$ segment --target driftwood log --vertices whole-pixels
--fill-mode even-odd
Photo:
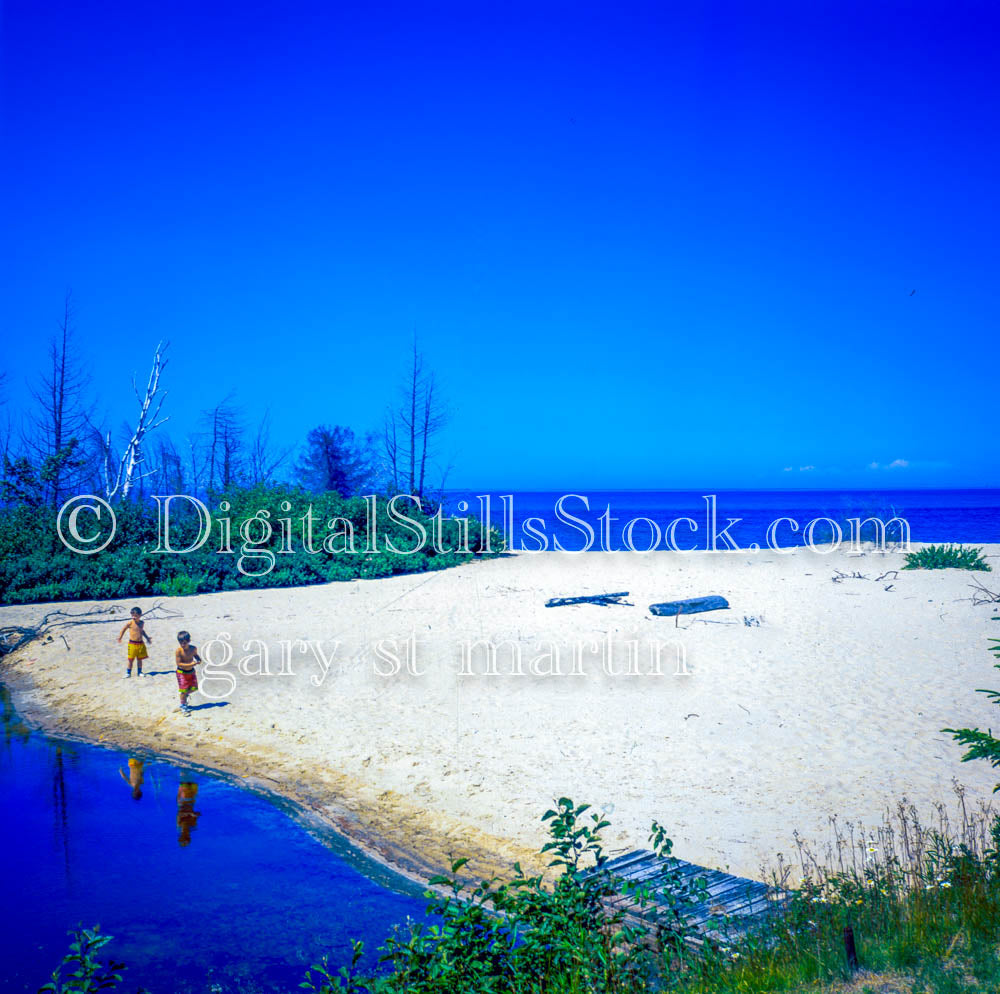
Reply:
[[[621,599],[628,596],[628,592],[617,592],[604,594],[569,597],[552,598],[547,601],[545,607],[551,607],[566,606],[580,604],[595,604],[601,606],[617,605],[622,606],[631,606]]]
[[[709,596],[652,604],[649,608],[651,614],[658,616],[676,617],[682,614],[692,614],[721,609],[728,609],[730,605],[722,596]]]

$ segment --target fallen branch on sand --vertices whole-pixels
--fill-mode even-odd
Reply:
[[[81,612],[69,612],[58,610],[48,613],[35,625],[24,626],[14,625],[0,627],[0,656],[10,653],[39,638],[44,638],[48,641],[52,641],[56,634],[63,639],[68,652],[70,647],[63,634],[55,629],[80,625],[113,623],[121,620],[125,609],[118,605],[113,605],[109,607],[94,608]],[[167,612],[161,602],[156,602],[144,615],[145,619],[160,620],[178,616],[178,612]]]
[[[831,579],[833,583],[840,583],[847,579],[868,580],[873,579],[868,576],[857,571],[846,573],[837,569]],[[899,571],[895,570],[889,570],[879,576],[874,578],[873,582],[881,582],[888,579],[893,580],[898,579]],[[894,583],[890,582],[884,585],[884,590],[890,592],[894,590]]]
[[[870,579],[867,575],[863,574],[858,571],[854,571],[850,573],[845,573],[837,568],[834,576],[830,579],[835,583],[839,583],[846,579],[857,579],[866,580]]]
[[[550,599],[546,602],[545,607],[566,606],[580,604],[595,604],[601,606],[609,606],[613,605],[624,606],[633,606],[621,599],[628,596],[628,592],[619,592],[595,595],[555,598]]]
[[[985,587],[981,582],[975,580],[969,585],[975,591],[971,598],[972,602],[975,606],[986,604],[991,604],[1000,603],[1000,593],[994,592]]]

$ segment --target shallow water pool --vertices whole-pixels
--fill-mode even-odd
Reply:
[[[334,838],[318,839],[272,801],[214,777],[141,755],[52,740],[21,725],[2,687],[3,739],[0,748],[4,896],[0,909],[0,991],[37,991],[67,950],[69,927],[97,925],[115,939],[103,952],[127,964],[121,991],[134,992],[140,985],[153,993],[296,991],[306,968],[325,954],[336,967],[350,962],[352,938],[365,940],[367,968],[376,966],[375,949],[398,923],[423,918],[425,902],[416,887],[367,863]]]

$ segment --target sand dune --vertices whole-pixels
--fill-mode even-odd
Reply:
[[[797,550],[790,553],[523,554],[436,573],[304,588],[222,593],[163,601],[176,618],[149,621],[152,678],[124,680],[124,648],[113,642],[121,623],[75,627],[50,643],[36,643],[5,661],[4,674],[28,720],[58,732],[179,756],[231,772],[290,797],[384,860],[414,874],[443,866],[451,856],[470,855],[477,870],[507,869],[515,858],[529,863],[545,837],[539,816],[557,795],[588,801],[610,813],[609,846],[614,852],[644,845],[652,818],[669,828],[678,856],[753,876],[779,852],[792,853],[794,829],[811,839],[828,837],[828,815],[874,823],[902,794],[923,809],[950,797],[953,776],[967,785],[971,799],[988,799],[996,777],[985,763],[961,764],[959,748],[939,729],[951,725],[997,725],[996,712],[975,688],[1000,685],[985,639],[997,628],[991,607],[972,605],[967,572],[905,572],[877,583],[874,578],[903,564],[900,555],[854,557]],[[203,686],[218,697],[233,683],[231,695],[187,717],[177,714],[172,659],[180,627],[202,646],[228,632],[234,659]],[[674,620],[649,616],[650,602],[716,593],[729,599],[732,610]],[[634,607],[543,607],[547,597],[628,589]],[[509,640],[521,650],[521,675],[516,675],[509,644],[497,654],[497,675],[486,675],[487,658],[480,645],[464,663],[462,644],[476,639]],[[45,607],[0,608],[0,624],[33,622]],[[638,673],[628,673],[626,642],[639,645]],[[306,650],[292,642],[282,676],[281,640],[313,640]],[[655,640],[665,643],[657,676],[649,652]],[[407,669],[403,643],[416,638],[416,658]],[[613,644],[611,665],[590,646]],[[869,577],[831,582],[836,569]],[[252,673],[261,663],[265,646],[271,675]],[[1000,545],[985,548],[996,569]],[[219,662],[221,641],[209,651]]]

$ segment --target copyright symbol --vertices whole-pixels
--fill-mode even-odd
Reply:
[[[115,536],[117,525],[117,521],[112,506],[105,500],[94,495],[84,494],[70,498],[60,508],[56,521],[57,535],[66,548],[75,553],[86,555],[97,553],[105,549]],[[101,524],[94,534],[87,536],[81,535],[78,518],[82,511],[86,511],[93,515]],[[96,544],[101,538],[104,529],[102,518],[106,521],[110,519],[110,532],[100,545]],[[64,518],[69,537],[64,533]],[[107,511],[106,517],[101,513]]]

